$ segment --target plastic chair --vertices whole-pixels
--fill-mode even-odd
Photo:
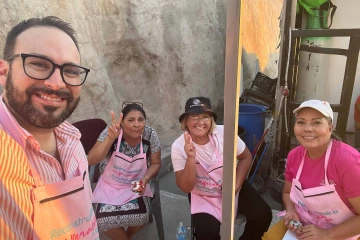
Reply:
[[[153,216],[154,216],[157,228],[159,239],[160,240],[165,240],[164,231],[163,225],[162,214],[160,199],[159,180],[158,174],[155,178],[150,181],[150,184],[154,186],[154,196],[151,200],[150,214],[149,218],[149,222],[153,222]]]
[[[74,126],[79,129],[82,135],[80,140],[83,145],[86,154],[90,153],[89,152],[96,142],[100,134],[107,126],[106,122],[101,119],[89,119],[73,123],[73,127]],[[150,181],[150,184],[154,186],[154,196],[151,200],[150,213],[149,221],[153,223],[153,216],[154,216],[156,223],[158,233],[159,237],[159,240],[165,240],[162,216],[162,213],[160,201],[159,178],[157,175],[155,178]],[[89,166],[90,179],[92,184],[97,182],[100,175],[99,163],[95,165],[90,167]]]

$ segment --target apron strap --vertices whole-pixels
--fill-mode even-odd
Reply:
[[[214,149],[218,162],[222,161],[222,159],[215,145],[214,140],[212,136],[213,135],[208,135],[211,143]],[[197,162],[205,169],[207,169],[203,164],[201,161],[196,160],[196,162]]]
[[[330,142],[327,148],[326,154],[325,157],[325,162],[324,166],[325,172],[325,184],[328,185],[329,185],[329,182],[327,176],[327,169],[329,161],[331,151],[332,147],[332,140],[330,140]]]
[[[120,134],[119,135],[117,145],[116,152],[120,152],[120,147],[123,134],[123,130],[121,127],[120,132]],[[140,149],[140,154],[143,154],[143,145],[142,140],[142,136],[141,134]]]
[[[215,151],[216,157],[217,155],[217,160],[220,162],[222,159],[215,145],[214,139],[213,139],[212,135],[209,135],[209,138],[212,145]]]
[[[307,150],[306,149],[304,154],[298,170],[297,172],[296,179],[299,180],[303,167],[306,154],[307,154]]]
[[[140,154],[143,154],[143,145],[142,140],[142,136],[141,134],[140,147]]]
[[[123,133],[123,129],[121,127],[120,129],[120,133],[118,139],[117,147],[115,151],[118,152],[120,152],[120,147]]]
[[[324,181],[325,179],[325,185],[329,185],[329,182],[327,176],[327,169],[329,160],[332,147],[332,140],[330,140],[330,142],[327,148],[325,156],[324,168],[325,176]],[[305,157],[307,153],[307,149],[304,154],[301,162],[296,176],[296,180],[299,180],[301,173],[303,169],[305,158]]]

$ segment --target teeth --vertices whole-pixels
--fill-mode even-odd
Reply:
[[[315,137],[303,137],[306,139],[310,140],[311,139],[315,139]]]
[[[197,126],[194,128],[200,129],[204,129],[204,127],[197,127]]]
[[[51,98],[49,97],[44,95],[40,95],[40,97],[46,100],[53,101],[53,102],[57,102],[61,101],[61,98]]]

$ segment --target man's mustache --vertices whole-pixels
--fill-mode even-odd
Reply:
[[[32,87],[27,90],[28,95],[29,94],[39,94],[41,93],[49,95],[56,95],[57,97],[64,98],[71,98],[72,96],[72,95],[69,91],[59,90],[54,90],[44,87]]]

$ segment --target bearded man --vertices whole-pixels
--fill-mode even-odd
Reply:
[[[32,18],[21,22],[12,28],[7,35],[3,53],[3,60],[0,60],[0,84],[4,86],[4,91],[0,98],[0,239],[80,239],[98,239],[97,225],[92,206],[86,155],[80,141],[80,132],[74,127],[65,121],[75,109],[80,99],[81,86],[85,81],[90,70],[80,65],[80,54],[75,32],[71,25],[56,17],[49,16],[42,18]]]

